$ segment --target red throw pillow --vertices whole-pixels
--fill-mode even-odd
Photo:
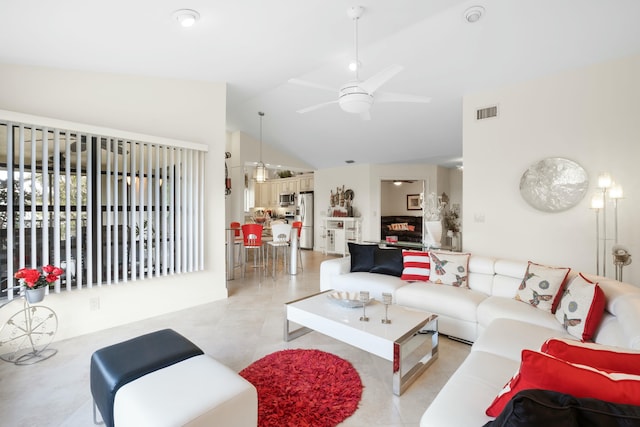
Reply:
[[[403,250],[403,271],[401,277],[402,280],[409,281],[428,281],[430,277],[430,259],[429,252]]]
[[[568,362],[578,364],[590,366],[603,371],[625,373],[629,374],[640,375],[640,352],[635,352],[620,348],[592,343],[583,343],[576,341],[553,338],[546,341],[541,348],[541,352],[545,353]]]
[[[608,373],[583,365],[575,365],[549,355],[529,350],[523,350],[521,363],[519,372],[508,382],[486,411],[486,415],[494,417],[498,416],[512,397],[522,390],[529,389],[538,389],[549,390],[572,395],[577,398],[591,398],[603,400],[614,403],[640,405],[640,376],[617,373]]]
[[[564,327],[567,332],[579,339],[586,341],[590,340],[593,336],[599,325],[605,310],[606,302],[606,296],[597,283],[595,284],[587,279],[580,273],[568,285],[563,293],[555,313],[556,318]]]

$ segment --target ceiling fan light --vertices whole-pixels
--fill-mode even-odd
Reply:
[[[373,102],[373,98],[369,94],[363,93],[352,93],[343,96],[340,98],[339,103],[340,107],[346,112],[359,114],[364,112],[368,112]]]
[[[359,61],[357,61],[353,60],[355,61],[351,61],[348,66],[348,69],[353,72],[359,71],[362,67],[362,63]]]

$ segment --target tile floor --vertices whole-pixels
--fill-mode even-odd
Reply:
[[[230,297],[224,300],[67,340],[55,342],[50,346],[59,351],[50,359],[31,366],[18,366],[0,361],[0,425],[10,427],[58,426],[81,427],[93,425],[91,396],[89,388],[89,363],[91,354],[97,349],[141,334],[164,328],[172,328],[190,339],[208,354],[237,371],[271,352],[289,348],[315,348],[333,353],[350,361],[360,373],[364,386],[362,401],[356,413],[340,425],[347,427],[382,426],[409,427],[418,426],[421,415],[442,386],[469,352],[469,346],[440,336],[439,359],[401,396],[393,395],[391,389],[391,362],[314,332],[287,343],[283,341],[284,302],[308,295],[319,290],[319,265],[326,257],[319,252],[303,251],[304,270],[293,276],[284,273],[281,267],[275,278],[262,275],[250,268],[245,278],[227,282]]]

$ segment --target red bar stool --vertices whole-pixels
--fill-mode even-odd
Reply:
[[[297,229],[297,235],[298,243],[297,248],[298,263],[302,271],[303,269],[300,244],[299,240],[301,235],[302,226],[302,222],[300,221],[294,221],[292,224],[292,228]]]
[[[262,238],[263,226],[260,224],[245,224],[241,226],[243,236],[244,258],[243,278],[245,272],[248,259],[248,251],[253,250],[258,253],[254,253],[254,268],[262,268],[266,271],[266,264],[264,261],[264,252],[262,244]]]

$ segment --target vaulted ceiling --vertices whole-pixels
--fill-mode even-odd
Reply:
[[[636,0],[392,0],[269,0],[138,0],[134,1],[33,0],[0,2],[0,62],[220,82],[228,82],[227,121],[229,131],[240,130],[259,138],[258,111],[264,111],[263,141],[282,151],[301,158],[316,168],[338,166],[348,159],[361,163],[426,162],[452,166],[462,162],[462,95],[481,91],[599,62],[640,53],[640,2]],[[360,78],[365,79],[395,63],[405,68],[380,90],[432,97],[430,104],[398,103],[373,103],[370,122],[345,112],[336,103],[302,115],[295,111],[311,105],[337,99],[337,89],[354,77],[347,67],[354,55],[354,26],[346,11],[352,5],[362,5],[366,9],[359,23]],[[171,15],[178,8],[196,9],[201,18],[192,28],[180,28]],[[293,77],[336,88],[336,94],[287,83]],[[479,21],[471,24],[464,19],[464,11],[478,4],[486,10]]]

